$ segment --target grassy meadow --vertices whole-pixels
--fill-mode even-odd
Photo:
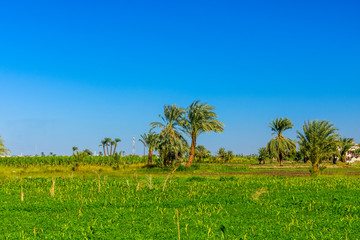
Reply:
[[[277,163],[259,165],[255,159],[226,163],[198,163],[189,168],[179,167],[175,172],[170,168],[147,168],[144,163],[122,164],[117,169],[109,164],[79,164],[75,170],[72,163],[59,165],[39,164],[20,166],[9,164],[2,164],[0,168],[0,196],[1,208],[0,239],[7,239],[105,239],[270,239],[360,239],[360,167],[354,166],[329,164],[320,177],[312,177],[309,172],[310,164],[285,162],[285,166],[280,168]]]

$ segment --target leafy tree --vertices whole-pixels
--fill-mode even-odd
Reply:
[[[1,138],[1,135],[0,138],[0,155],[5,155],[9,153],[11,152],[6,148],[5,147],[4,142]]]
[[[261,147],[261,149],[260,147],[258,151],[259,157],[258,155],[259,164],[261,164],[261,161],[264,165],[266,160],[266,159],[270,157],[270,155],[267,149],[265,148],[267,147]]]
[[[188,147],[187,143],[184,137],[180,134],[179,129],[181,120],[184,119],[185,109],[181,108],[174,104],[175,105],[164,105],[164,116],[159,115],[162,121],[163,122],[152,122],[150,125],[153,129],[157,127],[161,130],[160,131],[156,148],[163,160],[164,166],[170,166],[173,162],[173,161],[182,157],[186,151]]]
[[[181,121],[183,127],[183,131],[191,138],[191,143],[189,159],[186,165],[188,167],[190,167],[194,158],[195,154],[196,143],[197,137],[201,134],[205,132],[223,132],[224,127],[223,123],[216,119],[219,116],[214,112],[215,108],[205,103],[200,103],[200,101],[194,101],[187,109],[186,114],[186,118]]]
[[[294,142],[290,139],[283,137],[283,133],[285,130],[293,128],[293,125],[291,121],[287,118],[277,118],[276,120],[269,123],[270,124],[269,126],[273,132],[272,135],[276,134],[277,136],[271,140],[269,142],[266,147],[267,151],[269,151],[271,155],[275,156],[279,161],[280,162],[280,166],[283,166],[283,161],[287,154],[296,150],[296,146]]]
[[[312,168],[313,173],[318,173],[321,161],[325,159],[330,157],[334,152],[337,147],[337,143],[338,135],[336,131],[338,130],[333,124],[325,120],[319,121],[318,119],[313,121],[309,121],[304,123],[303,128],[303,134],[297,131],[299,142],[300,148],[305,152],[312,164]]]
[[[103,152],[99,151],[99,156],[103,156]]]
[[[148,165],[152,165],[153,150],[154,150],[157,144],[159,139],[159,135],[154,132],[153,132],[150,130],[148,134],[144,134],[139,136],[142,138],[138,140],[144,144],[144,146],[148,146]]]
[[[350,138],[340,138],[338,143],[339,151],[340,158],[342,162],[346,162],[346,156],[347,152],[351,149],[352,146],[354,146],[354,139]]]
[[[88,156],[92,156],[93,155],[92,151],[88,150],[90,149],[85,149],[83,152],[87,154]]]
[[[200,162],[205,158],[209,157],[210,155],[210,151],[206,149],[203,145],[198,145],[197,147],[196,145],[195,153],[195,157],[198,157],[199,158],[199,162]]]

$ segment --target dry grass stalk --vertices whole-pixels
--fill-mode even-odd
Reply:
[[[56,181],[53,177],[52,179],[52,186],[50,190],[50,194],[53,198],[55,194],[55,181]]]
[[[140,188],[140,182],[138,182],[136,189],[137,192]]]
[[[152,189],[153,187],[152,181],[152,177],[151,174],[148,178],[148,183],[147,181],[149,189]]]
[[[98,174],[95,170],[92,172],[96,173],[96,174],[98,177],[98,192],[102,191],[101,190],[101,177],[99,173]]]
[[[83,197],[81,206],[79,210],[79,214],[78,216],[80,219],[80,217],[82,213],[81,211],[82,209],[85,198],[84,199]]]
[[[164,192],[166,185],[167,182],[170,176],[172,176],[177,169],[176,167],[171,173],[169,173],[164,183],[164,185],[162,191]]]

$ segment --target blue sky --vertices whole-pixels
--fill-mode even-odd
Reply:
[[[157,121],[165,104],[177,104],[185,108],[197,99],[215,106],[220,120],[227,125],[223,134],[204,134],[199,137],[198,144],[203,144],[214,153],[221,147],[240,153],[254,153],[272,138],[268,122],[277,117],[289,117],[296,126],[286,136],[294,138],[305,120],[326,119],[334,123],[344,137],[352,137],[360,143],[360,43],[360,16],[358,12],[360,5],[358,1],[75,1],[0,1],[0,85],[1,93],[0,134],[13,154],[55,153],[60,154],[70,154],[72,146],[99,151],[99,143],[104,137],[121,138],[120,149],[131,154],[132,138],[148,131],[150,122]],[[144,147],[137,141],[136,152],[142,155]]]

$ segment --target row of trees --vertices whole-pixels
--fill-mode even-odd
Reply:
[[[154,150],[158,151],[162,159],[165,166],[171,165],[174,161],[184,157],[185,152],[189,151],[189,157],[186,166],[190,167],[194,159],[196,153],[197,137],[201,134],[207,132],[222,132],[224,128],[224,124],[217,119],[218,115],[214,112],[215,108],[205,103],[200,103],[200,101],[195,101],[186,109],[179,107],[176,105],[164,105],[164,114],[159,116],[162,121],[153,122],[150,124],[151,128],[147,134],[143,134],[139,140],[149,149],[148,158],[148,164],[152,165],[152,156]],[[198,148],[198,154],[202,155],[206,155],[202,148]],[[189,145],[182,133],[191,139],[191,144]],[[155,128],[159,132],[154,132]]]
[[[338,132],[338,129],[331,123],[325,120],[321,121],[317,120],[304,122],[302,132],[297,131],[297,141],[292,140],[283,136],[284,131],[294,128],[294,126],[288,118],[278,118],[272,121],[269,126],[276,137],[270,140],[266,147],[267,148],[259,148],[259,161],[265,162],[266,157],[275,158],[280,162],[280,166],[283,166],[283,161],[286,156],[295,152],[297,148],[296,143],[298,144],[299,151],[304,158],[305,161],[311,161],[314,173],[318,173],[320,164],[323,160],[330,159],[335,159],[339,158],[345,162],[346,160],[346,154],[353,145],[353,138],[342,138]]]

